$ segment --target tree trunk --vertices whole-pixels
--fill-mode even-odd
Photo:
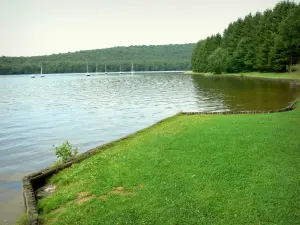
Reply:
[[[292,52],[290,58],[289,72],[292,72]]]

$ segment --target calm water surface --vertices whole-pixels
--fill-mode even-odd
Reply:
[[[22,212],[23,208],[20,179],[26,174],[48,166],[55,160],[53,145],[59,145],[68,140],[82,152],[131,133],[152,124],[157,121],[181,111],[263,110],[275,109],[284,107],[295,99],[299,94],[299,90],[285,82],[235,78],[193,76],[178,74],[150,74],[95,76],[87,77],[83,75],[46,75],[45,79],[38,76],[34,79],[30,79],[29,76],[0,76],[0,199],[0,224],[6,224]]]

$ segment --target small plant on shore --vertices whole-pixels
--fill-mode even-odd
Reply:
[[[61,146],[55,147],[55,153],[58,160],[57,162],[59,163],[68,161],[70,158],[75,157],[78,153],[78,148],[73,148],[69,141],[65,141]]]

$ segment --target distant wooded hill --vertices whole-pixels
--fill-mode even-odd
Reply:
[[[97,67],[97,72],[103,72],[105,63],[107,67],[107,71],[120,71],[120,64],[123,71],[131,71],[131,64],[134,63],[134,70],[137,71],[173,70],[191,70],[191,64],[190,60],[195,44],[190,43],[188,44],[180,44],[141,46],[119,47],[103,49],[80,51],[72,53],[55,54],[43,56],[25,57],[0,57],[0,74],[4,75],[9,74],[31,74],[40,72],[40,66],[42,62],[44,73],[63,73],[86,72],[86,62],[88,62],[89,68],[89,72],[95,72]]]
[[[256,71],[267,72],[284,72],[291,69],[293,65],[299,63],[300,59],[300,4],[290,1],[282,1],[275,6],[273,10],[269,9],[262,13],[250,14],[245,17],[229,24],[222,35],[218,34],[211,36],[204,40],[199,41],[193,52],[192,59],[192,65],[193,71],[198,72],[232,73]]]

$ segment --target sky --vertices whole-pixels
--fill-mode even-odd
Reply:
[[[98,49],[118,46],[193,43],[210,35],[223,32],[229,23],[248,14],[274,7],[278,0],[154,0],[36,0],[0,0],[0,26],[1,30],[0,37],[0,56],[30,56],[79,51],[80,50]]]

